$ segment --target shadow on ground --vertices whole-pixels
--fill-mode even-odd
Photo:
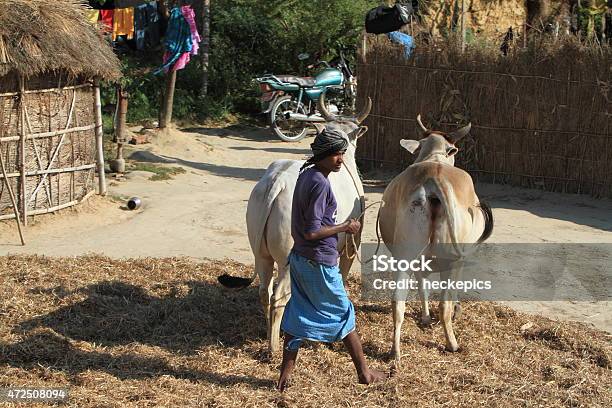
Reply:
[[[250,376],[220,374],[198,367],[198,351],[208,347],[218,347],[229,350],[252,349],[253,358],[261,359],[259,345],[266,340],[265,320],[260,307],[257,287],[251,287],[237,292],[223,289],[215,284],[197,281],[187,281],[158,285],[164,296],[154,296],[141,287],[119,281],[106,281],[72,290],[62,286],[30,289],[30,293],[52,294],[67,305],[46,314],[25,321],[13,328],[13,333],[24,337],[16,343],[0,343],[0,364],[27,369],[35,369],[42,366],[60,370],[72,375],[91,370],[101,370],[121,379],[138,379],[168,375],[177,378],[204,381],[224,386],[242,383],[254,388],[268,388],[273,386],[273,381]],[[143,353],[141,345],[158,347],[180,356],[190,357],[184,363],[169,365],[166,352]],[[81,341],[97,346],[92,352],[76,345]],[[128,350],[135,347],[136,351]]]
[[[180,130],[183,132],[200,134],[208,136],[213,136],[241,140],[245,140],[257,142],[270,142],[277,141],[280,143],[285,143],[276,137],[270,128],[255,127],[240,125],[231,125],[223,128],[195,127],[181,128]]]
[[[312,151],[309,149],[293,148],[289,147],[285,148],[256,148],[245,146],[234,146],[229,148],[233,150],[244,151],[263,151],[277,153],[297,154],[302,155],[312,155]],[[290,146],[290,144],[287,145]]]
[[[194,169],[205,171],[218,176],[246,180],[258,181],[262,177],[265,172],[265,168],[252,168],[236,167],[191,161],[175,157],[160,155],[147,151],[134,151],[129,157],[129,159],[141,162],[167,164],[176,164]]]
[[[136,342],[187,354],[194,354],[201,346],[222,344],[226,347],[240,347],[247,342],[266,339],[265,320],[259,306],[258,291],[256,287],[250,287],[238,292],[225,290],[216,285],[192,281],[173,284],[164,297],[151,296],[141,287],[117,281],[105,281],[71,291],[58,287],[44,290],[66,298],[86,295],[85,299],[60,308],[50,313],[22,322],[18,327],[20,332],[43,328],[48,328],[68,338],[85,341],[105,346],[127,345]]]
[[[203,381],[225,387],[238,384],[245,384],[255,389],[262,388],[271,388],[275,383],[271,380],[242,375],[231,375],[199,370],[191,367],[178,367],[171,365],[163,358],[130,353],[116,354],[81,350],[72,345],[66,338],[50,330],[43,330],[39,329],[21,341],[10,345],[0,343],[0,364],[30,370],[38,370],[42,366],[62,371],[73,376],[90,370],[103,371],[121,380],[142,379],[169,376],[179,379],[185,379],[195,381]]]

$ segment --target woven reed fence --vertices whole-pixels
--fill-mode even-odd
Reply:
[[[21,220],[27,224],[27,216],[50,212],[75,205],[95,191],[94,181],[96,170],[96,151],[94,96],[91,83],[77,79],[65,80],[56,76],[35,77],[30,79],[21,79],[16,75],[7,75],[0,80],[0,152],[8,181],[6,184],[3,176],[0,172],[0,219],[15,218],[13,204],[8,190],[10,186],[15,197]]]
[[[475,180],[562,192],[591,194],[598,197],[612,197],[612,109],[610,87],[612,80],[612,53],[609,47],[586,48],[570,41],[553,44],[533,41],[525,48],[513,49],[508,56],[502,58],[498,48],[467,49],[463,55],[452,41],[428,46],[419,45],[411,58],[405,59],[399,46],[390,43],[385,36],[369,37],[358,61],[359,106],[363,104],[366,97],[371,97],[374,103],[372,112],[366,121],[369,131],[359,142],[358,159],[366,169],[400,170],[412,163],[413,157],[398,144],[401,138],[419,139],[415,117],[420,113],[427,127],[447,131],[469,122],[473,123],[471,135],[461,142],[456,165],[469,171]]]

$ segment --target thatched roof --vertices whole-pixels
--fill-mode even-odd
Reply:
[[[0,77],[11,71],[15,71],[26,76],[31,76],[54,71],[62,71],[74,76],[99,77],[106,79],[117,79],[120,75],[119,62],[108,42],[102,36],[85,18],[85,3],[77,0],[0,0]]]

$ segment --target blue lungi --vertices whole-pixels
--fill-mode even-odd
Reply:
[[[291,296],[286,306],[281,325],[282,330],[295,338],[288,348],[296,351],[302,340],[310,340],[330,343],[342,339],[355,329],[355,316],[354,307],[345,290],[341,273],[337,265],[331,266],[317,263],[292,251],[289,257],[291,285]]]

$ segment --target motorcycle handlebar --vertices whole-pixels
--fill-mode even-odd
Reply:
[[[311,64],[306,67],[309,69],[311,69],[315,67],[320,65],[324,65],[327,68],[331,68],[330,64],[326,61],[319,61],[314,64]]]

